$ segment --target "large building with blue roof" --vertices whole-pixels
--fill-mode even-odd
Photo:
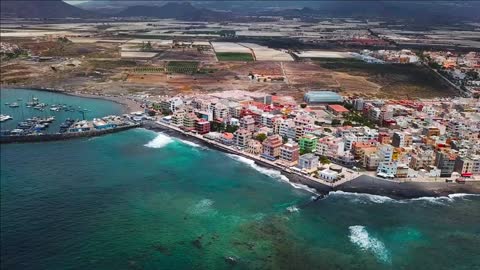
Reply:
[[[325,104],[340,103],[344,102],[342,96],[335,92],[326,90],[314,90],[307,92],[304,96],[304,101],[309,104]]]

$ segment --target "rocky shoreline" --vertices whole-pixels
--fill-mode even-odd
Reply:
[[[362,175],[354,179],[336,186],[329,186],[300,175],[287,172],[284,170],[280,170],[281,174],[287,177],[292,183],[301,184],[311,188],[315,189],[317,193],[324,195],[334,191],[340,191],[354,193],[363,193],[367,194],[385,196],[397,199],[407,199],[425,197],[438,197],[447,196],[451,194],[465,193],[466,194],[480,194],[480,182],[468,182],[464,184],[440,182],[400,182],[392,181],[366,175]],[[161,126],[157,124],[150,123],[142,125],[145,128],[154,131],[161,132],[170,136],[194,142],[220,151],[237,155],[242,155],[238,153],[229,151],[227,149],[218,147],[203,140],[193,137],[170,128]],[[272,166],[266,162],[262,162],[260,158],[253,161],[260,166],[272,169],[279,170],[277,167]],[[243,157],[251,159],[249,156]]]

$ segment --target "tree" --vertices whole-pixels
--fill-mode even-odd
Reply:
[[[225,129],[225,125],[224,123],[220,123],[215,121],[211,121],[213,122],[210,122],[211,130],[217,132],[223,132]]]
[[[301,103],[300,106],[302,108],[306,108],[307,106],[307,104],[305,103]]]
[[[232,125],[227,125],[226,127],[226,131],[230,133],[233,133],[240,127]]]
[[[328,158],[324,156],[320,156],[319,160],[321,164],[330,164],[331,162]]]
[[[337,126],[341,124],[341,121],[338,119],[333,119],[331,124],[333,125],[331,126]]]
[[[311,149],[300,149],[299,153],[301,154],[299,155],[307,154],[312,152]]]
[[[255,138],[257,140],[261,142],[263,142],[267,137],[268,136],[262,133],[258,134]]]
[[[351,126],[354,124],[350,121],[344,121],[343,124],[343,126]]]

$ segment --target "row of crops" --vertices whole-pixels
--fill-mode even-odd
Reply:
[[[198,72],[199,62],[191,61],[170,61],[166,66],[166,71],[169,73],[177,73],[192,74]]]
[[[165,71],[166,70],[162,67],[138,67],[134,69],[134,72],[139,73],[160,73]]]

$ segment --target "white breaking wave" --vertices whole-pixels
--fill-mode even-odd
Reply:
[[[474,196],[480,196],[480,194],[473,194],[459,193],[449,194],[448,196],[432,197],[423,197],[408,199],[404,199],[398,200],[385,196],[377,195],[362,193],[358,193],[339,191],[334,191],[329,193],[329,195],[344,197],[349,197],[352,201],[362,203],[405,203],[415,201],[422,201],[434,204],[438,204],[442,205],[448,202],[453,202],[457,199],[463,199],[467,197]]]
[[[449,194],[448,197],[452,199],[456,198],[469,197],[476,197],[480,196],[480,194],[476,194],[460,193],[455,193],[453,194]]]
[[[198,144],[187,140],[177,139],[176,140],[184,144],[194,147],[198,148],[207,149],[207,148],[202,146]]]
[[[299,208],[298,208],[295,206],[289,206],[291,207],[287,207],[286,210],[291,213],[295,212],[299,212]]]
[[[289,180],[286,176],[282,175],[280,171],[274,169],[270,169],[262,167],[256,164],[255,161],[244,157],[232,154],[228,154],[226,155],[233,159],[241,162],[248,165],[252,168],[261,173],[277,180],[283,181],[288,183],[292,186],[297,189],[301,189],[312,193],[317,194],[316,190],[305,185],[291,182]]]
[[[151,148],[161,148],[167,145],[172,142],[173,142],[173,139],[170,137],[162,133],[158,133],[158,135],[152,140],[143,146],[145,146]]]
[[[351,242],[356,245],[362,250],[373,253],[378,259],[384,262],[391,263],[389,252],[382,241],[370,235],[364,226],[356,225],[349,227],[350,233],[349,237]]]
[[[449,202],[453,202],[457,199],[464,199],[467,197],[471,197],[480,196],[480,194],[476,194],[458,193],[453,193],[455,194],[450,194],[446,196],[434,197],[422,197],[411,199],[413,201],[423,201],[428,202],[434,204],[440,204],[442,205]]]
[[[356,193],[340,191],[334,191],[329,193],[329,195],[344,197],[350,197],[356,202],[361,202],[359,203],[366,202],[378,203],[395,202],[401,202],[386,196],[375,195],[371,194],[361,193]]]

